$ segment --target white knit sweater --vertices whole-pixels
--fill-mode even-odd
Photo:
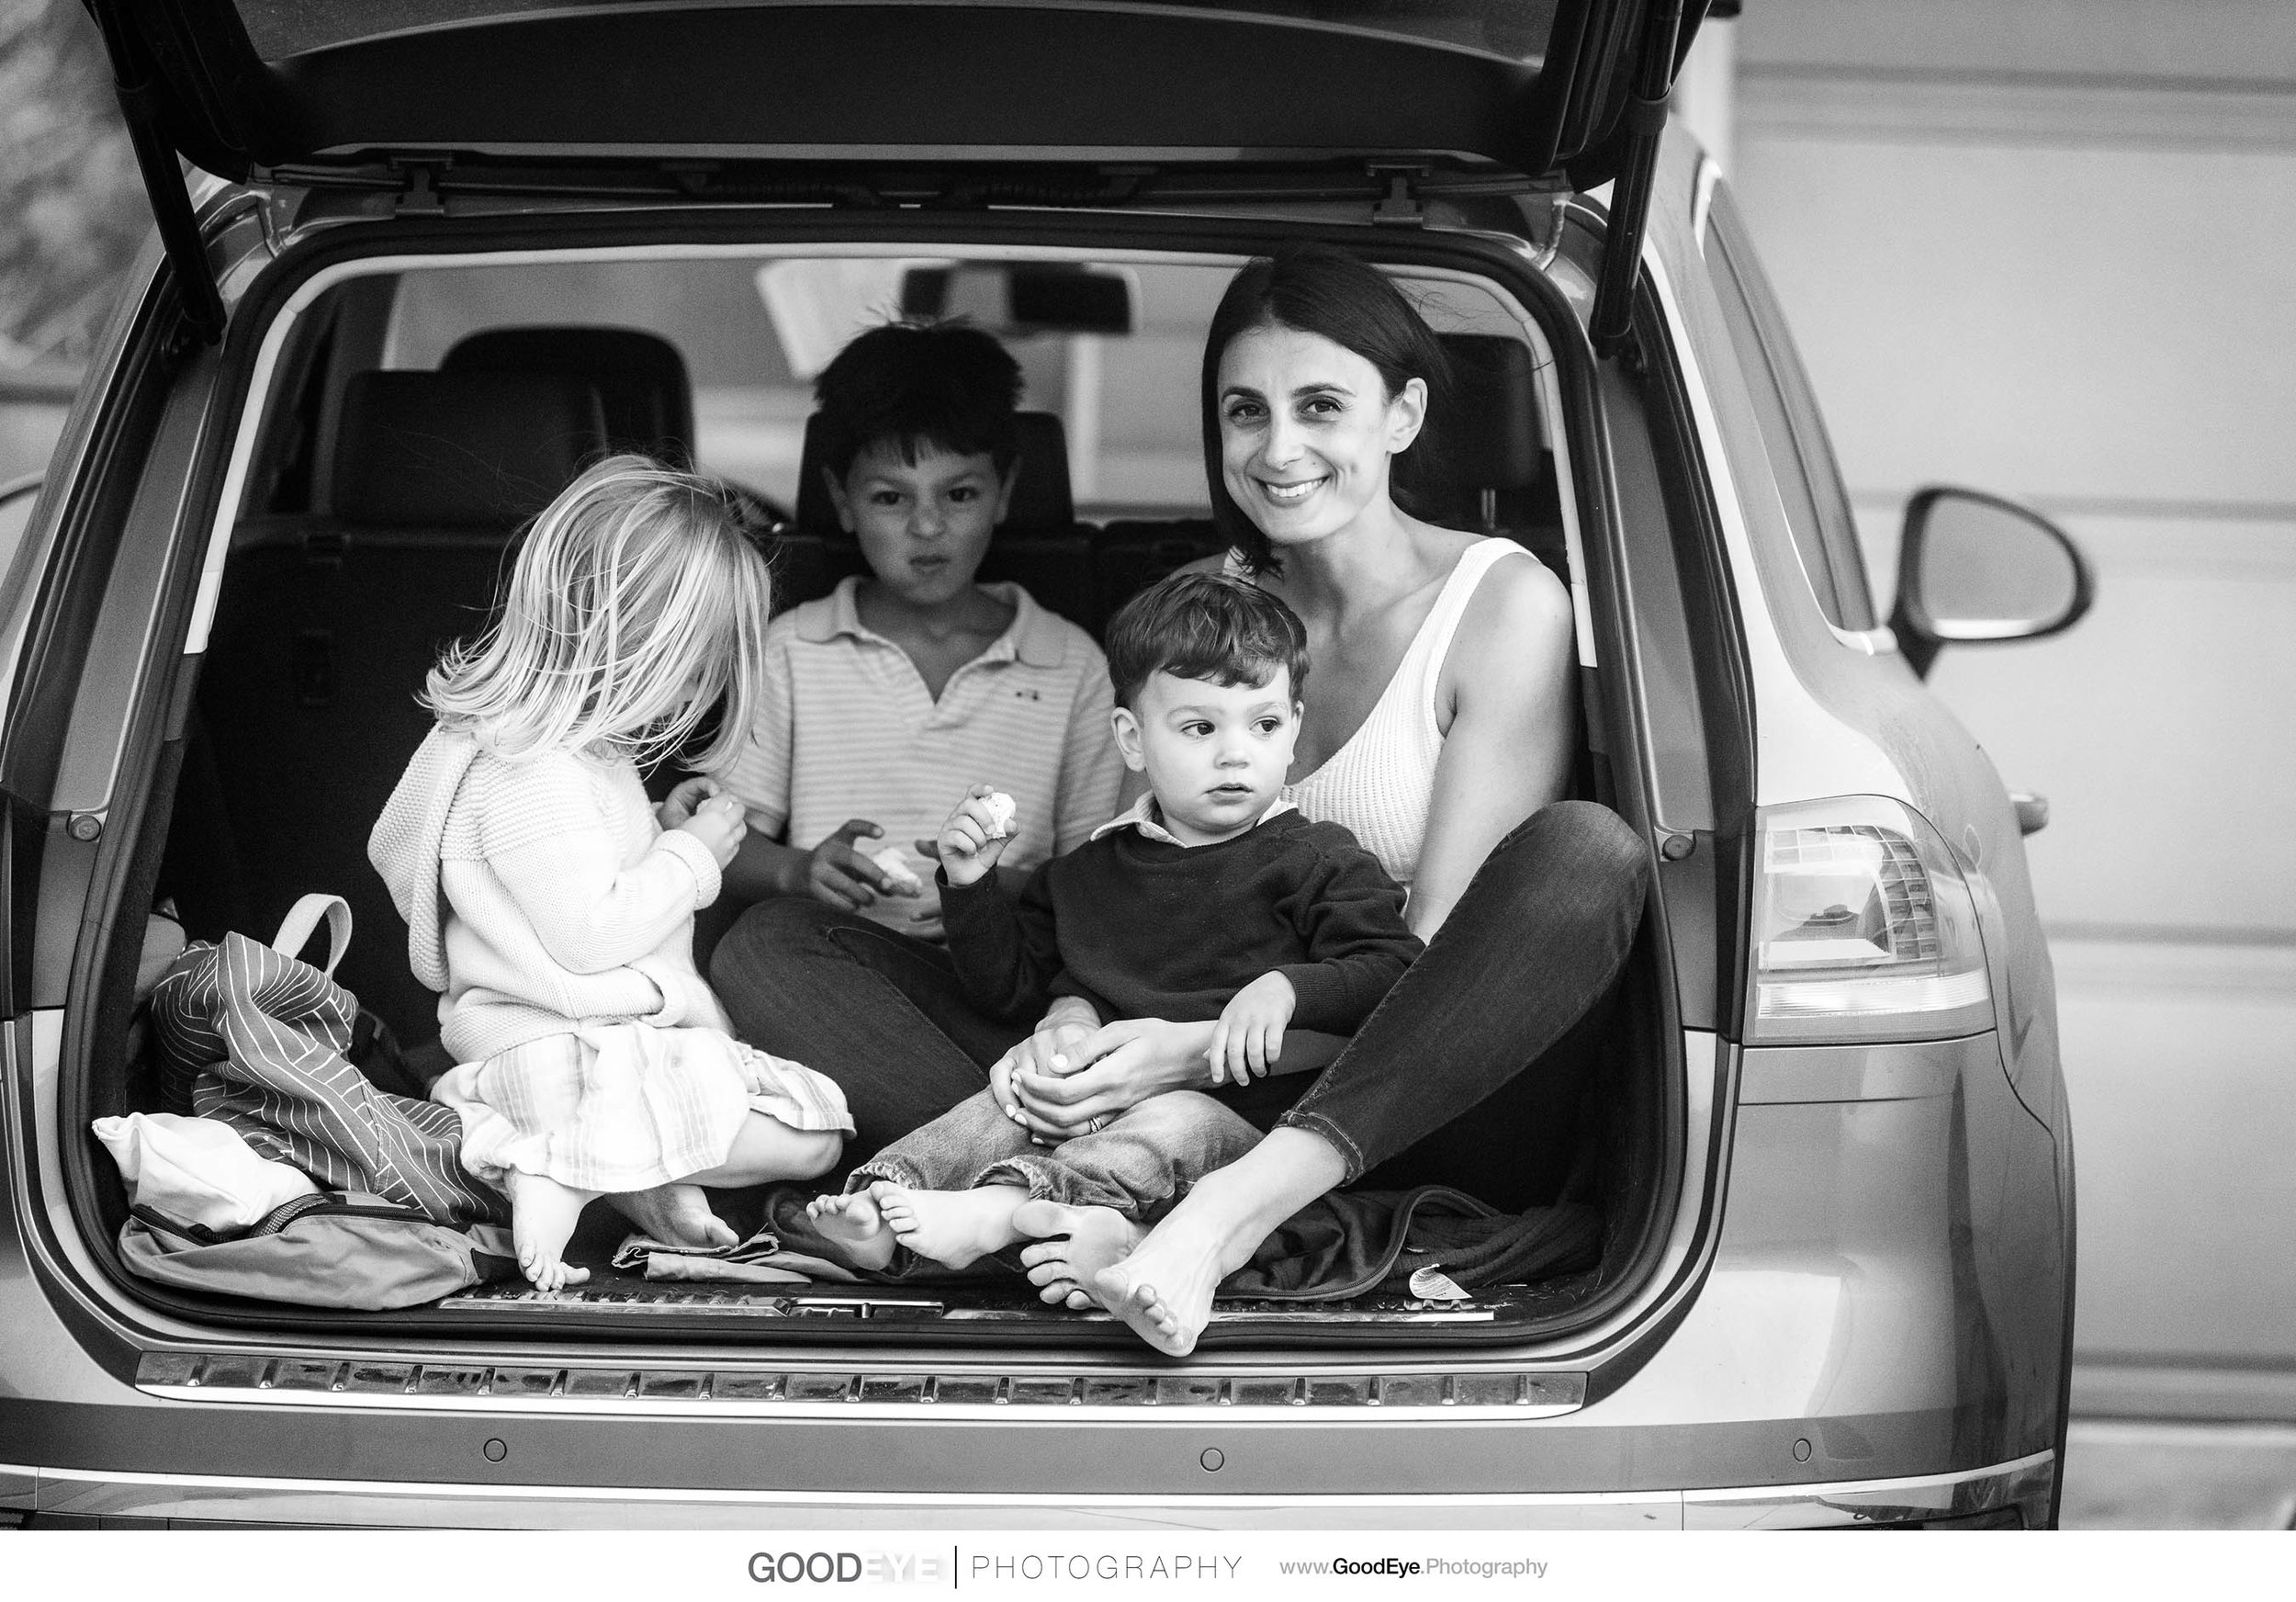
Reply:
[[[370,836],[369,855],[410,925],[410,961],[418,978],[443,994],[439,1014],[444,1044],[458,1062],[474,1062],[581,1022],[632,1021],[731,1029],[725,1014],[692,963],[692,915],[717,897],[721,874],[710,851],[690,833],[661,829],[632,763],[559,750],[512,762],[484,753],[468,736],[434,728],[418,750]]]

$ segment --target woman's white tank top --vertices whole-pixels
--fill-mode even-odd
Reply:
[[[1443,741],[1437,696],[1441,672],[1460,619],[1485,573],[1502,558],[1531,554],[1510,540],[1487,536],[1464,551],[1370,713],[1351,737],[1315,771],[1280,793],[1309,818],[1342,824],[1406,890],[1412,883],[1427,823],[1435,770]],[[1231,553],[1226,570],[1241,575],[1241,565]]]

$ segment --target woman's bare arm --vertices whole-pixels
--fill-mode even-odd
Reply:
[[[1446,659],[1437,691],[1452,713],[1438,762],[1407,918],[1415,934],[1431,940],[1487,856],[1502,839],[1531,814],[1566,793],[1576,726],[1573,617],[1570,592],[1543,564],[1509,558],[1485,574],[1466,611]]]

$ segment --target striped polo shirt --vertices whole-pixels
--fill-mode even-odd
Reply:
[[[863,851],[895,844],[926,887],[923,898],[880,897],[866,913],[891,927],[939,938],[937,919],[920,925],[917,913],[938,913],[932,861],[915,851],[916,840],[935,838],[970,785],[985,782],[1014,796],[1018,829],[1000,862],[1019,874],[1084,842],[1114,811],[1122,766],[1111,729],[1112,691],[1102,652],[1084,629],[1043,609],[1017,583],[981,586],[1016,612],[1003,636],[951,676],[936,702],[904,649],[863,626],[857,611],[858,577],[848,577],[829,594],[774,618],[766,635],[767,679],[752,736],[723,779],[748,808],[750,826],[795,848],[809,849],[852,818],[869,818],[885,830]]]

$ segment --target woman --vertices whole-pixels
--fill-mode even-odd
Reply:
[[[1571,606],[1565,588],[1520,547],[1439,527],[1419,517],[1438,478],[1424,434],[1447,371],[1440,344],[1385,277],[1343,251],[1299,246],[1240,271],[1213,318],[1203,368],[1204,439],[1214,513],[1233,547],[1223,564],[1281,593],[1306,624],[1315,675],[1287,796],[1310,816],[1345,823],[1411,891],[1408,919],[1429,947],[1351,1042],[1289,1034],[1273,1077],[1221,1096],[1269,1134],[1246,1156],[1202,1179],[1146,1236],[1113,1213],[1031,1202],[1016,1213],[1030,1274],[1047,1301],[1105,1304],[1163,1351],[1187,1353],[1209,1314],[1212,1289],[1289,1215],[1327,1190],[1407,1155],[1469,1150],[1536,1169],[1568,1148],[1580,1076],[1536,1062],[1611,989],[1640,918],[1649,868],[1643,842],[1610,810],[1561,800],[1575,744]],[[880,1116],[885,1138],[927,1121],[980,1087],[983,1064],[1046,1139],[1064,1139],[1167,1089],[1208,1087],[1210,1024],[1140,1019],[1109,1025],[1061,1004],[1016,1045],[961,1005],[940,976],[903,965],[897,953],[767,902],[729,936],[714,971],[745,1038],[830,1074],[861,1109],[900,1076],[909,1105]],[[1496,1094],[1512,1100],[1503,1121],[1475,1111]],[[1473,1192],[1475,1174],[1436,1169]],[[1496,1123],[1509,1149],[1490,1150]]]
[[[1623,965],[1643,905],[1649,865],[1641,841],[1614,812],[1562,796],[1574,742],[1572,615],[1567,590],[1513,543],[1455,532],[1414,516],[1435,476],[1424,434],[1446,367],[1440,344],[1385,277],[1337,249],[1299,246],[1243,269],[1214,315],[1203,367],[1204,440],[1215,515],[1233,544],[1224,564],[1283,595],[1306,624],[1316,676],[1288,794],[1308,816],[1345,823],[1411,891],[1408,919],[1429,950],[1252,1152],[1203,1179],[1135,1245],[1131,1225],[1040,1204],[1022,1228],[1052,1237],[1023,1253],[1038,1283],[1080,1305],[1084,1292],[1166,1353],[1187,1353],[1209,1315],[1213,1289],[1294,1212],[1462,1120],[1526,1069],[1607,993]],[[1133,1021],[1094,1030],[1058,1011],[1010,1058],[1019,1101],[1047,1135],[1063,1136],[1162,1090],[1204,1084],[1208,1025]],[[1506,1132],[1528,1143],[1565,1141],[1575,1084],[1548,1086],[1542,1126]],[[1092,1066],[1063,1076],[1046,1071],[1054,1054]]]

